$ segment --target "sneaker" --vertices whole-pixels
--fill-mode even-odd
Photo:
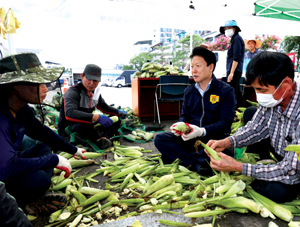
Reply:
[[[40,215],[42,216],[49,215],[54,212],[63,208],[67,203],[67,198],[64,194],[58,193],[53,193],[47,192],[43,197],[36,201],[32,203],[26,205],[23,210],[28,214],[34,215],[36,216]]]
[[[103,137],[99,139],[96,141],[97,146],[102,150],[103,150],[110,147],[112,144],[111,140],[106,138],[107,137]]]
[[[54,212],[63,208],[67,203],[67,198],[64,194],[58,193],[47,193],[40,199],[42,203],[42,205],[40,211],[41,213],[45,213],[50,214]]]

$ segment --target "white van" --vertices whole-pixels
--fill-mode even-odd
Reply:
[[[120,76],[114,79],[112,85],[114,87],[116,87],[120,88],[124,86],[129,86],[130,88],[131,84],[131,79],[132,75],[137,71],[135,70],[124,70]]]
[[[217,59],[216,66],[214,72],[215,77],[219,79],[223,78],[221,77],[226,77],[226,70],[227,54],[227,50],[225,51],[213,51],[215,54]]]

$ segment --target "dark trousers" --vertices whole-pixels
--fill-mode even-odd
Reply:
[[[7,192],[14,196],[18,203],[19,207],[23,207],[27,204],[35,201],[42,197],[49,188],[51,184],[51,177],[53,173],[53,167],[48,169],[41,169],[21,176],[13,178],[5,182]],[[37,145],[19,153],[19,157],[24,158],[33,158],[42,156],[47,155],[52,153],[51,148],[44,144],[37,144]]]
[[[294,199],[296,199],[299,194],[300,188],[300,184],[293,185],[289,185],[278,182],[259,180],[257,179],[252,182],[251,186],[255,191],[268,198],[278,203],[281,203],[291,201]],[[260,159],[271,159],[270,152],[274,155],[278,162],[284,159],[276,153],[274,148],[271,146],[269,137],[257,143],[248,146],[246,152],[249,153],[256,153],[260,155]],[[244,123],[247,124],[247,122],[251,120],[257,109],[256,107],[248,107],[244,113]]]
[[[257,192],[262,195],[272,200],[277,203],[280,203],[289,202],[297,198],[300,193],[299,194],[300,188],[300,184],[290,185],[284,184],[280,182],[276,182],[259,180],[255,179],[251,184],[251,187]]]
[[[232,79],[229,83],[231,87],[233,87],[235,91],[235,98],[237,102],[236,108],[241,107],[245,107],[245,102],[240,89],[240,79],[243,73],[235,71]],[[230,71],[228,71],[226,77],[227,78],[229,77]]]
[[[156,147],[162,155],[162,159],[165,164],[171,163],[178,158],[181,160],[181,165],[188,167],[189,166],[193,167],[199,164],[204,167],[209,167],[207,161],[210,162],[209,158],[204,151],[204,148],[200,145],[198,148],[198,154],[194,146],[194,145],[197,140],[201,140],[204,144],[208,142],[209,138],[202,137],[193,139],[187,141],[183,141],[181,137],[176,136],[170,132],[160,133],[155,136],[154,143]],[[226,149],[225,153],[232,156],[230,151]]]
[[[120,126],[121,122],[122,121],[117,121],[110,126],[108,127],[103,127],[103,126],[98,129],[96,129],[94,128],[94,124],[80,123],[72,125],[72,130],[77,132],[85,136],[85,138],[86,138],[92,141],[95,141],[102,137],[105,137],[110,139],[112,137],[116,134]]]

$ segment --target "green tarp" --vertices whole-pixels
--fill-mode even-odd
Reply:
[[[283,19],[287,20],[300,21],[300,0],[257,0],[255,3],[255,10],[254,14],[257,16],[267,17],[272,18]]]

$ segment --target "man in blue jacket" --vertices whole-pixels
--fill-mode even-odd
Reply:
[[[208,158],[202,147],[196,151],[194,145],[198,139],[205,143],[212,138],[224,138],[230,134],[231,126],[234,118],[236,103],[234,95],[234,89],[227,84],[217,79],[213,74],[216,64],[216,57],[214,53],[202,47],[197,47],[193,49],[191,56],[191,70],[195,83],[187,88],[184,93],[183,107],[179,121],[171,126],[171,132],[163,133],[156,135],[154,142],[157,149],[161,152],[163,161],[167,163],[173,162],[175,159],[179,158],[184,166],[190,166],[192,170],[196,170],[200,175],[210,175],[212,172],[206,161]],[[181,134],[173,128],[177,125],[188,123],[192,129],[189,134]],[[228,154],[232,153],[228,149]]]
[[[84,149],[76,147],[64,140],[48,127],[42,124],[36,119],[32,110],[28,104],[41,104],[45,98],[48,90],[45,84],[55,81],[63,74],[64,67],[44,69],[35,53],[23,53],[10,56],[0,59],[0,142],[1,146],[0,155],[0,181],[4,182],[7,192],[16,198],[19,207],[23,208],[28,204],[43,198],[41,202],[45,202],[46,212],[52,212],[63,207],[66,203],[66,196],[58,193],[46,194],[51,184],[51,178],[54,167],[64,170],[66,172],[65,177],[69,176],[72,169],[68,160],[59,155],[52,153],[52,149],[64,151],[85,158],[83,154]],[[18,151],[25,135],[35,140],[42,142],[23,151]],[[0,204],[0,210],[5,208],[5,204]]]

